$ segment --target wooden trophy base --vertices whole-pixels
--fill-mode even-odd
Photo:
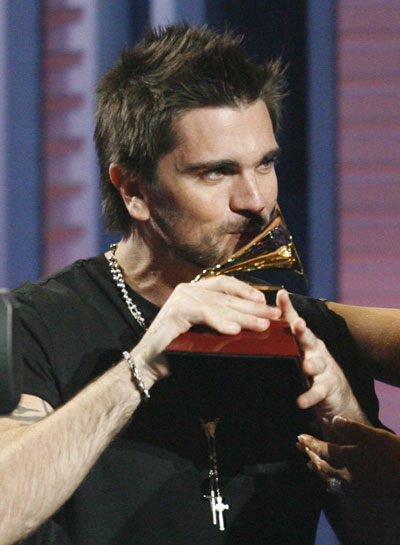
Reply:
[[[271,321],[270,326],[265,332],[257,332],[242,330],[238,335],[221,335],[208,328],[195,328],[181,335],[172,342],[166,349],[167,357],[172,357],[179,354],[185,354],[191,357],[197,355],[234,356],[248,357],[267,356],[271,357],[278,356],[283,356],[299,358],[300,354],[296,341],[290,330],[289,325],[283,321]]]

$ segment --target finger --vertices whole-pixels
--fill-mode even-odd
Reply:
[[[308,469],[316,473],[321,480],[326,484],[326,491],[331,494],[340,495],[344,495],[348,494],[351,490],[350,483],[352,482],[347,473],[342,475],[341,472],[326,473],[317,469],[317,467],[310,461],[307,465]]]
[[[310,377],[314,377],[315,379],[322,380],[322,376],[327,370],[327,369],[332,362],[329,354],[319,353],[318,349],[312,353],[308,352],[304,353],[304,358],[302,364],[302,369],[305,374]],[[330,377],[326,377],[325,380],[332,380],[332,376]],[[333,373],[329,373],[330,375]]]
[[[262,303],[243,298],[220,290],[209,290],[197,285],[179,284],[167,302],[162,308],[158,316],[170,319],[181,329],[180,334],[194,325],[203,324],[213,328],[220,332],[225,333],[224,327],[232,328],[232,323],[237,323],[242,327],[258,331],[266,329],[269,325],[269,317],[271,313],[271,308]],[[234,287],[239,285],[239,294],[241,289],[240,282],[233,282]],[[232,284],[224,281],[225,286]]]
[[[302,394],[297,398],[297,404],[299,408],[303,409],[307,409],[316,405],[321,402],[325,400],[328,394],[328,387],[326,383],[321,381],[313,384],[309,390]]]
[[[282,319],[288,322],[291,328],[293,323],[299,316],[297,312],[294,308],[290,299],[289,295],[287,291],[283,289],[278,291],[276,298],[276,304],[278,308],[282,311]]]
[[[194,297],[208,304],[219,304],[237,309],[249,314],[255,314],[270,319],[276,319],[280,317],[281,313],[280,309],[266,304],[264,295],[260,291],[245,283],[235,278],[222,275],[218,277],[191,284],[182,284],[177,287],[177,292],[182,293],[186,297]],[[210,295],[210,291],[215,292]]]
[[[303,447],[304,449],[307,448],[312,451],[319,456],[326,459],[328,455],[328,443],[324,441],[318,439],[310,435],[306,434],[302,434],[297,437],[299,442]]]
[[[220,332],[220,328],[225,326],[221,324],[237,324],[240,328],[254,331],[264,331],[270,326],[270,320],[264,317],[244,312],[231,309],[223,309],[219,312],[212,312],[213,308],[206,312],[206,318],[203,323]]]
[[[317,470],[321,474],[325,477],[330,477],[337,474],[337,468],[335,468],[327,462],[321,458],[307,447],[305,447],[305,453],[309,456],[310,460]]]
[[[231,276],[221,275],[216,277],[210,278],[200,281],[198,285],[200,285],[204,288],[214,290],[233,295],[261,303],[265,304],[265,297],[261,292],[249,284]]]
[[[312,452],[335,468],[339,469],[344,467],[346,458],[347,448],[333,443],[323,441],[306,434],[301,434],[298,438],[299,443],[301,444],[304,450],[308,453],[308,451]]]
[[[335,430],[339,435],[343,439],[350,444],[362,442],[375,438],[378,430],[370,426],[362,424],[353,420],[349,419],[339,416],[335,416],[332,421],[332,424]]]
[[[315,350],[319,350],[321,356],[325,355],[323,347],[319,347],[320,341],[314,334],[307,326],[305,321],[301,318],[297,318],[291,325],[292,331],[295,336],[300,349],[304,353],[307,351]]]
[[[269,307],[263,303],[259,303],[228,294],[215,293],[211,298],[208,296],[201,301],[199,301],[199,308],[213,308],[217,313],[221,308],[221,312],[224,308],[229,312],[236,311],[240,313],[247,314],[269,319],[274,317],[274,313],[271,312],[271,307]]]

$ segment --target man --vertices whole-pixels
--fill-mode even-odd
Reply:
[[[108,229],[122,232],[122,240],[107,254],[79,262],[35,284],[27,284],[16,290],[25,332],[22,344],[24,359],[24,394],[16,411],[1,423],[0,544],[8,544],[39,526],[34,543],[113,544],[312,543],[325,491],[307,470],[304,458],[286,438],[285,428],[272,433],[265,422],[279,422],[280,412],[275,405],[266,406],[267,391],[259,390],[251,372],[237,375],[233,366],[221,375],[217,366],[197,367],[193,376],[171,372],[163,353],[170,342],[193,326],[203,324],[222,334],[233,335],[245,328],[259,333],[268,329],[270,319],[290,316],[291,305],[284,299],[277,310],[266,306],[262,294],[244,282],[223,276],[194,284],[190,282],[201,269],[222,261],[266,227],[277,203],[277,182],[274,165],[279,149],[276,139],[283,86],[282,71],[277,63],[259,67],[242,56],[238,39],[227,33],[221,36],[208,30],[173,26],[149,34],[102,79],[98,88],[96,142],[102,173],[104,211]],[[303,363],[313,386],[297,400],[302,410],[316,405],[321,424],[338,414],[378,426],[377,405],[370,378],[352,363],[361,357],[343,322],[320,302],[294,296],[297,311],[305,315],[313,331],[324,339],[339,364]],[[279,385],[269,393],[285,408]]]

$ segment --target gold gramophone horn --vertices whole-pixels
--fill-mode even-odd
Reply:
[[[286,224],[280,210],[277,204],[273,218],[267,227],[258,235],[224,262],[213,267],[205,269],[192,281],[195,282],[207,278],[224,274],[231,275],[258,270],[274,270],[281,269],[293,271],[301,275],[306,279],[303,267]],[[282,286],[262,286],[256,285],[257,288],[263,290],[275,290]]]

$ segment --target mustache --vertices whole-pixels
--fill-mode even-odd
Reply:
[[[260,232],[267,227],[270,222],[269,218],[262,217],[258,216],[254,216],[245,220],[232,222],[224,227],[224,232],[235,233],[250,233],[258,231]]]

